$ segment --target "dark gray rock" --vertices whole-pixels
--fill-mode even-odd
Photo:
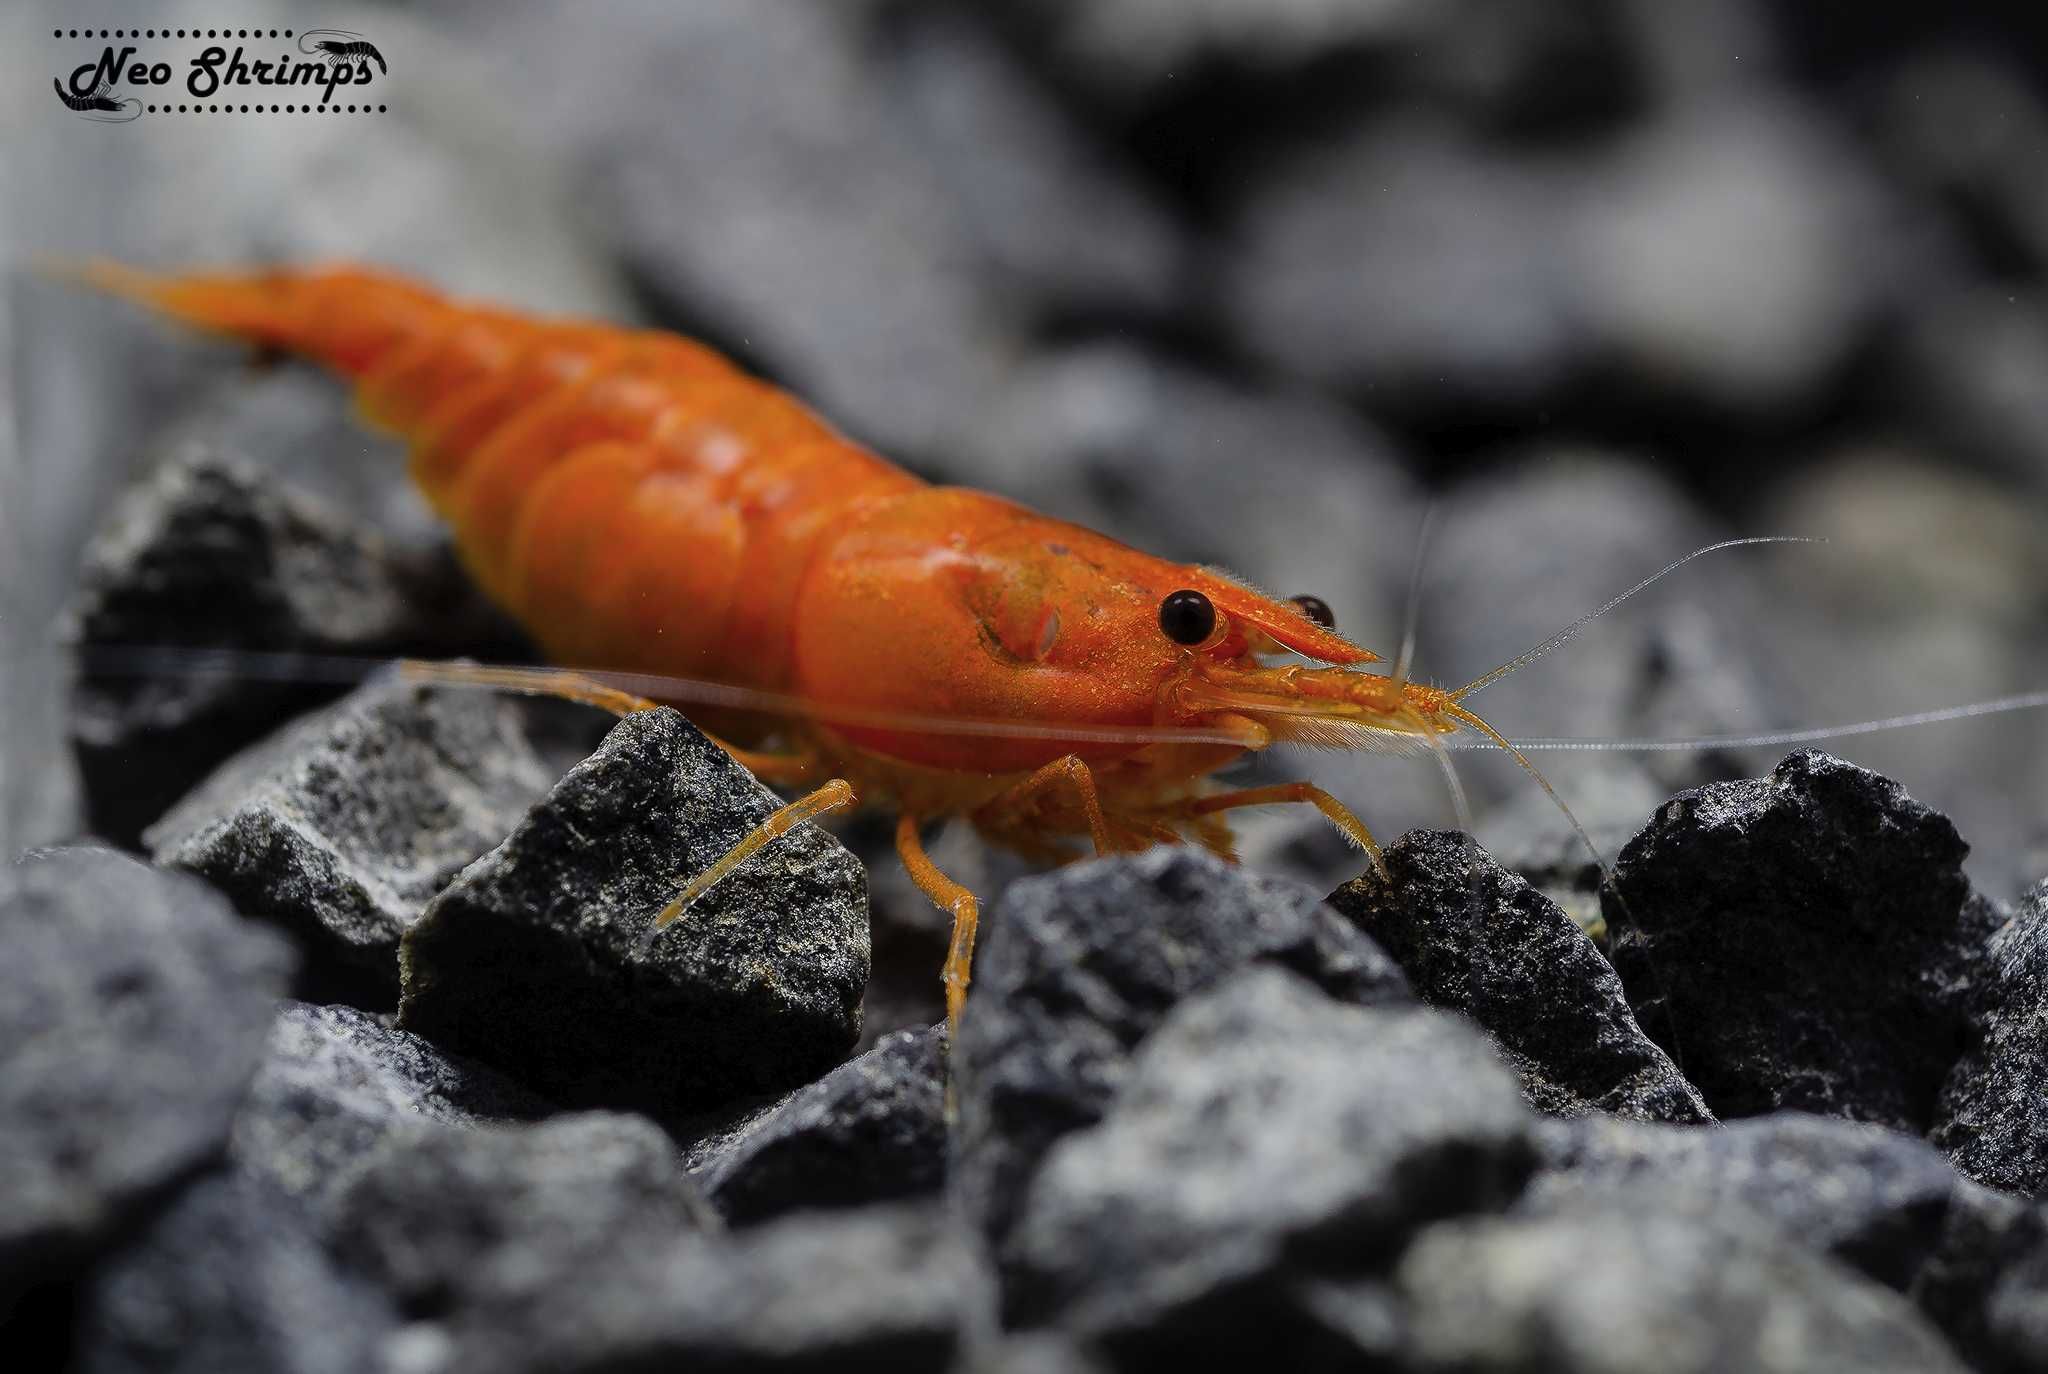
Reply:
[[[80,1288],[74,1368],[85,1374],[119,1374],[172,1371],[182,1374],[344,1374],[379,1367],[385,1343],[398,1328],[397,1310],[375,1286],[335,1265],[294,1203],[260,1181],[238,1173],[220,1173],[194,1184],[132,1243],[103,1263]]]
[[[2032,174],[2030,150],[2048,138],[2048,102],[2014,54],[1975,46],[1950,45],[1908,54],[1885,79],[1872,132],[1890,167],[1923,199],[1961,209],[1965,227],[1978,238],[1980,255],[2017,254],[2034,274],[2048,268],[2048,192]]]
[[[221,1155],[237,1103],[261,1055],[265,1028],[292,972],[292,951],[275,933],[237,919],[219,897],[192,879],[166,874],[109,851],[79,848],[33,851],[0,873],[0,924],[8,956],[0,962],[0,1187],[0,1307],[12,1298],[19,1283],[53,1279],[173,1183]]]
[[[1788,1112],[1733,1122],[1715,1131],[1676,1129],[1594,1118],[1544,1128],[1545,1165],[1523,1197],[1522,1210],[1535,1216],[1576,1209],[1607,1199],[1637,1198],[1653,1211],[1659,1199],[1705,1212],[1739,1206],[1778,1228],[1787,1238],[1849,1265],[1894,1289],[1909,1290],[1940,1243],[1958,1181],[1953,1169],[1923,1141],[1870,1125]]]
[[[2035,1196],[2048,1194],[2048,880],[2032,888],[2011,919],[1992,936],[1986,953],[1983,1040],[1956,1065],[1943,1090],[1931,1140],[1948,1154],[1965,1174],[1984,1185]]]
[[[1407,986],[1395,964],[1356,928],[1323,905],[1312,888],[1235,868],[1190,847],[1160,847],[1142,854],[1087,862],[1012,884],[984,920],[970,999],[951,1062],[959,1101],[957,1179],[967,1210],[999,1246],[1047,1149],[1064,1134],[1097,1122],[1127,1071],[1130,1052],[1183,996],[1217,984],[1244,964],[1263,960],[1293,968],[1345,1002],[1409,1001]]]
[[[467,1127],[422,1123],[388,1137],[335,1202],[334,1246],[340,1255],[382,1285],[412,1319],[441,1319],[468,1309],[500,1310],[532,1301],[544,1285],[604,1273],[623,1252],[659,1249],[708,1214],[683,1173],[672,1140],[646,1118],[608,1113],[565,1115],[530,1126]]]
[[[1635,1207],[1595,1206],[1537,1219],[1476,1218],[1444,1223],[1423,1234],[1402,1259],[1395,1278],[1408,1310],[1408,1367],[1423,1371],[1788,1371],[1848,1369],[1882,1371],[1961,1371],[1964,1367],[1907,1300],[1858,1274],[1812,1254],[1747,1214],[1669,1212]]]
[[[470,691],[435,690],[385,677],[233,758],[144,834],[156,861],[200,874],[226,893],[243,914],[277,922],[311,948],[314,960],[355,975],[389,1006],[397,1000],[399,938],[425,905],[462,867],[504,838],[553,780],[522,733],[515,703]]]
[[[1109,1367],[1077,1343],[1055,1332],[1045,1331],[1017,1335],[970,1350],[954,1366],[953,1374],[1108,1374]]]
[[[421,1367],[456,1374],[616,1374],[657,1369],[808,1370],[943,1371],[954,1357],[963,1296],[973,1284],[973,1267],[935,1208],[898,1204],[884,1207],[791,1216],[727,1239],[686,1234],[656,1248],[618,1251],[599,1269],[549,1268],[526,1303],[480,1310],[420,1332]]]
[[[1728,413],[1783,417],[1820,400],[1904,277],[1889,229],[1896,210],[1856,149],[1803,103],[1754,86],[1640,127],[1590,159],[1571,204],[1572,243],[1558,267],[1577,278],[1572,291],[1579,326],[1593,357],[1620,360],[1626,380]]]
[[[1975,1367],[1990,1370],[2039,1368],[2048,1340],[2034,1315],[2048,1299],[2048,1207],[1983,1189],[1960,1178],[1931,1145],[1875,1126],[1788,1112],[1730,1123],[1716,1130],[1658,1127],[1601,1119],[1546,1124],[1538,1130],[1545,1161],[1517,1206],[1523,1215],[1546,1216],[1608,1205],[1713,1215],[1738,1209],[1767,1223],[1783,1238],[1840,1262],[1910,1297]]]
[[[400,1024],[452,1050],[495,1064],[568,1105],[633,1107],[661,1114],[698,1110],[807,1082],[840,1061],[858,1037],[860,1001],[870,959],[865,872],[835,840],[817,826],[800,826],[741,867],[650,942],[644,939],[655,916],[690,878],[720,857],[782,802],[678,713],[662,708],[628,716],[527,815],[510,837],[437,896],[403,938]]]
[[[1485,848],[1503,868],[1519,874],[1599,943],[1608,933],[1598,894],[1603,880],[1600,868],[1553,799],[1523,778],[1523,786],[1489,807],[1477,827]],[[1641,767],[1614,756],[1592,769],[1573,769],[1558,785],[1565,789],[1569,807],[1603,857],[1616,855],[1670,792]],[[1546,775],[1558,770],[1555,761],[1543,760]]]
[[[1893,341],[1885,373],[1908,415],[1940,439],[1944,458],[1966,457],[2038,492],[2048,458],[2048,403],[2024,379],[2048,360],[2048,300],[2039,289],[2041,268],[2048,263],[2048,202],[2029,151],[2048,135],[2048,102],[2016,53],[1978,44],[1948,44],[1911,52],[1887,75],[1869,128],[1894,174],[1910,188],[1941,248]]]
[[[1705,785],[1672,798],[1621,855],[1607,905],[1610,928],[1621,932],[1614,957],[1644,1028],[1666,1046],[1675,1026],[1687,1072],[1716,1113],[1728,1118],[1790,1108],[1869,1121],[1920,1134],[1933,1123],[1940,1085],[1970,1040],[1969,984],[1984,931],[1960,864],[1967,848],[1947,819],[1916,803],[1897,783],[1814,750],[1792,753],[1766,778]]]
[[[1396,960],[1423,1001],[1467,1014],[1486,1030],[1521,1077],[1524,1098],[1539,1111],[1568,1117],[1601,1111],[1639,1120],[1696,1123],[1714,1120],[1698,1093],[1636,1022],[1615,971],[1583,931],[1553,903],[1456,832],[1415,830],[1383,850],[1391,883],[1372,869],[1330,895],[1329,904],[1355,922]]]
[[[89,549],[66,627],[82,662],[69,727],[95,832],[132,845],[143,829],[225,757],[288,718],[339,694],[344,686],[318,656],[381,658],[412,651],[449,652],[451,627],[473,611],[474,599],[440,569],[431,572],[398,558],[375,536],[245,465],[196,450],[171,460],[123,497]],[[261,657],[209,669],[178,657],[181,651],[246,651]],[[501,632],[461,644],[502,659],[511,640]]]
[[[1400,1302],[1384,1273],[1360,1277],[1311,1277],[1296,1284],[1292,1297],[1304,1323],[1298,1367],[1344,1370],[1398,1367],[1405,1319]]]
[[[1238,243],[1224,276],[1223,309],[1244,340],[1288,372],[1389,397],[1388,405],[1453,414],[1461,403],[1524,414],[1601,378],[1646,397],[1749,415],[1780,415],[1817,395],[1866,334],[1887,291],[1883,199],[1854,156],[1802,107],[1752,89],[1739,99],[1640,125],[1574,159],[1464,126],[1454,117],[1415,106],[1262,160],[1245,179]]]
[[[2019,1373],[2048,1367],[2048,1205],[2016,1198],[1963,1181],[1959,1182],[1936,1250],[1917,1277],[1911,1292],[1921,1307],[1949,1336],[1956,1349],[1978,1370]]]
[[[1570,168],[1527,158],[1458,130],[1449,121],[1412,115],[1363,125],[1350,136],[1301,146],[1262,161],[1248,176],[1230,258],[1219,275],[1223,309],[1238,337],[1288,374],[1377,393],[1404,405],[1426,399],[1526,403],[1564,384],[1585,359],[1573,274],[1557,269],[1571,261]]]
[[[1971,282],[1923,295],[1900,334],[1893,368],[1902,392],[1949,453],[1961,453],[2013,480],[2037,484],[2048,458],[2048,400],[2016,380],[2048,363],[2048,292],[2030,282],[2024,289],[2004,282]]]
[[[713,0],[684,7],[643,5],[619,12],[604,26],[538,6],[538,27],[497,50],[604,72],[642,97],[594,124],[587,100],[567,87],[542,100],[541,118],[565,135],[586,175],[580,190],[597,237],[670,323],[712,341],[775,376],[847,432],[900,458],[934,457],[966,439],[1026,344],[945,177],[893,96],[902,76],[877,57],[886,48],[869,29],[870,5],[789,6],[766,10],[742,0]]]
[[[1286,970],[1256,967],[1183,1002],[1138,1050],[1101,1123],[1055,1143],[1028,1192],[1009,1247],[1004,1286],[1005,1320],[1027,1324],[1052,1320],[1105,1342],[1127,1361],[1138,1353],[1209,1349],[1224,1359],[1270,1347],[1273,1331],[1252,1318],[1269,1312],[1288,1280],[1323,1263],[1363,1269],[1397,1254],[1415,1228],[1436,1217],[1505,1207],[1535,1163],[1528,1116],[1510,1076],[1477,1033],[1455,1018],[1419,1008],[1359,1008],[1333,1002],[1306,980]]]
[[[1143,105],[1170,92],[1177,77],[1184,82],[1219,66],[1235,71],[1281,76],[1352,52],[1384,50],[1414,44],[1429,34],[1431,6],[1398,3],[1362,5],[1341,0],[1297,0],[1283,5],[1259,4],[1254,0],[1220,0],[1191,7],[1158,0],[1023,0],[1011,5],[1018,22],[1042,42],[1061,72],[1085,81],[1092,93],[1122,109]]]
[[[1156,316],[1172,308],[1187,262],[1180,227],[1106,147],[1095,142],[970,11],[940,8],[910,12],[888,42],[889,83],[917,145],[928,150],[954,202],[966,236],[986,262],[988,278],[1018,299],[1019,313],[1082,318]]]
[[[848,1207],[936,1192],[944,1183],[948,1140],[944,1112],[944,1031],[935,1025],[922,1031],[899,1032],[758,1116],[711,1154],[695,1175],[709,1199],[731,1225],[749,1225],[797,1208]]]
[[[302,1202],[316,1219],[329,1217],[334,1197],[376,1156],[383,1141],[418,1124],[474,1125],[535,1120],[552,1113],[553,1106],[491,1068],[445,1052],[426,1041],[351,1007],[288,1003],[277,1013],[262,1060],[234,1119],[230,1151],[237,1167]]]

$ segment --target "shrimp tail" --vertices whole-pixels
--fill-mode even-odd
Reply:
[[[396,276],[355,268],[277,269],[161,275],[98,258],[81,262],[46,264],[45,271],[146,306],[188,325],[273,349],[307,356],[345,375],[360,375],[409,332],[434,303],[421,288]]]

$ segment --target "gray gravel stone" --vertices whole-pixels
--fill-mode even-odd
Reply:
[[[1571,273],[1556,270],[1570,259],[1570,168],[1516,156],[1437,117],[1413,115],[1359,127],[1351,136],[1317,142],[1264,161],[1252,172],[1234,237],[1237,248],[1220,273],[1224,313],[1253,350],[1294,376],[1381,393],[1404,404],[1426,397],[1525,403],[1564,383],[1583,358]]]
[[[1600,1111],[1640,1120],[1696,1123],[1714,1120],[1698,1092],[1635,1021],[1618,976],[1582,930],[1553,903],[1454,831],[1415,831],[1384,849],[1391,885],[1372,869],[1333,893],[1328,900],[1391,954],[1425,1002],[1468,1014],[1484,1028],[1519,1074],[1525,1099],[1540,1112],[1569,1117]]]
[[[723,1371],[943,1371],[956,1350],[960,1309],[973,1269],[936,1208],[897,1204],[885,1207],[792,1216],[726,1239],[686,1234],[654,1249],[618,1252],[599,1269],[551,1269],[526,1303],[486,1310],[420,1331],[414,1347],[423,1355],[407,1368],[456,1374],[626,1374],[659,1369],[715,1369]]]
[[[1249,176],[1223,296],[1230,320],[1255,350],[1295,374],[1389,396],[1391,405],[1454,412],[1459,404],[1527,410],[1607,375],[1613,387],[1744,414],[1781,414],[1819,393],[1867,331],[1888,289],[1882,194],[1827,128],[1798,106],[1753,90],[1728,103],[1641,125],[1576,159],[1486,135],[1441,112],[1414,107],[1263,161]]]
[[[2048,880],[2032,888],[2011,919],[1994,934],[1988,944],[1983,1039],[1956,1066],[1943,1089],[1931,1141],[1947,1152],[1964,1173],[1984,1185],[2035,1196],[2048,1195]]]
[[[1932,1124],[1941,1083],[1971,1038],[1969,999],[1984,917],[1959,866],[1967,848],[1947,819],[1915,802],[1897,783],[1810,749],[1789,755],[1768,777],[1709,785],[1674,796],[1620,856],[1615,873],[1625,912],[1608,899],[1609,927],[1622,931],[1614,957],[1644,1028],[1663,1044],[1675,1025],[1688,1075],[1718,1115],[1732,1118],[1788,1107],[1869,1121],[1920,1134]]]
[[[1041,40],[1062,70],[1082,78],[1101,99],[1126,107],[1156,99],[1171,89],[1173,81],[1219,66],[1256,73],[1283,74],[1354,51],[1413,44],[1429,33],[1431,5],[1405,0],[1361,4],[1351,0],[1291,0],[1262,4],[1254,0],[1208,0],[1200,4],[1178,4],[1165,0],[1021,0],[1009,7],[1019,12],[1018,21]]]
[[[377,1367],[384,1343],[398,1327],[398,1312],[373,1284],[335,1265],[294,1203],[261,1181],[235,1172],[212,1175],[188,1189],[137,1240],[111,1258],[80,1287],[74,1369],[90,1374],[349,1374]]]
[[[988,265],[988,277],[1018,299],[1018,313],[1084,319],[1161,315],[1173,307],[1187,263],[1182,229],[1105,146],[1096,142],[970,11],[940,7],[907,13],[888,45],[890,83],[916,144],[930,151],[968,236]]]
[[[1426,1232],[1401,1260],[1396,1279],[1409,1313],[1409,1367],[1421,1371],[1690,1371],[1961,1371],[1964,1367],[1904,1298],[1853,1272],[1809,1253],[1752,1217],[1598,1206],[1538,1219],[1476,1218],[1445,1223]]]
[[[804,825],[758,854],[648,944],[651,921],[693,874],[705,869],[782,803],[678,713],[665,708],[628,716],[527,815],[510,837],[437,896],[403,938],[400,1023],[450,1049],[495,1064],[570,1106],[622,1106],[661,1114],[703,1109],[809,1081],[838,1062],[854,1044],[870,958],[865,875],[858,862],[822,829]]]
[[[1893,1289],[1908,1290],[1938,1247],[1958,1181],[1953,1169],[1925,1142],[1878,1127],[1789,1111],[1730,1123],[1718,1130],[1675,1129],[1595,1118],[1544,1127],[1545,1165],[1524,1196],[1522,1210],[1536,1216],[1584,1207],[1606,1198],[1636,1198],[1654,1211],[1658,1199],[1706,1211],[1735,1206],[1751,1211],[1795,1242],[1848,1264]]]
[[[1013,883],[984,919],[974,983],[952,1064],[959,1100],[958,1181],[967,1210],[999,1246],[1047,1149],[1065,1133],[1097,1122],[1127,1071],[1130,1053],[1183,996],[1217,984],[1245,964],[1262,960],[1293,968],[1346,1002],[1409,1001],[1407,986],[1394,962],[1303,885],[1248,872],[1187,847],[1160,847],[1142,854],[1092,861]]]
[[[566,87],[554,96],[551,126],[564,131],[586,173],[581,192],[593,231],[668,321],[762,367],[858,439],[912,461],[938,455],[965,439],[1026,345],[1006,302],[988,288],[988,268],[945,177],[892,97],[903,78],[872,56],[883,47],[867,29],[870,5],[757,6],[744,0],[708,0],[686,6],[640,4],[615,10],[601,28],[560,10],[500,51],[603,71],[641,97],[592,124],[589,101]]]
[[[341,693],[331,673],[302,656],[385,657],[412,651],[448,652],[457,620],[475,617],[474,598],[445,574],[401,559],[376,536],[246,464],[195,448],[164,464],[121,498],[89,549],[67,617],[67,636],[78,646],[83,672],[72,700],[70,730],[95,832],[127,844],[226,756],[291,717]],[[188,664],[133,658],[131,650],[243,650],[263,657],[259,664],[229,662],[226,671],[196,671]],[[507,638],[501,633],[465,644],[502,658]]]
[[[695,1174],[709,1199],[731,1225],[749,1225],[794,1209],[853,1206],[936,1192],[945,1180],[948,1142],[944,1110],[944,1030],[934,1025],[921,1031],[899,1032],[763,1113],[711,1153]]]
[[[560,1116],[531,1126],[468,1127],[423,1123],[388,1136],[335,1203],[334,1243],[338,1253],[383,1286],[411,1319],[440,1319],[467,1309],[501,1309],[532,1301],[542,1287],[582,1273],[601,1274],[619,1253],[659,1248],[709,1215],[682,1171],[674,1144],[654,1122],[629,1114],[591,1113]]]
[[[170,1185],[221,1155],[236,1105],[261,1057],[264,1030],[293,970],[292,952],[276,934],[237,919],[218,896],[192,879],[166,874],[109,851],[79,848],[33,851],[0,873],[0,921],[8,956],[0,962],[0,1185],[0,1307],[25,1281],[54,1279]]]
[[[2048,1204],[2026,1200],[1959,1181],[1937,1248],[1916,1279],[1912,1292],[1920,1307],[1947,1333],[1957,1350],[1976,1368],[2002,1373],[2048,1369]]]
[[[970,1350],[955,1364],[953,1374],[1108,1374],[1109,1367],[1077,1343],[1057,1333],[1048,1331],[1022,1334]]]
[[[233,758],[144,834],[156,861],[200,874],[226,893],[242,913],[277,922],[312,948],[314,960],[357,975],[388,1006],[397,1000],[399,938],[425,905],[462,867],[504,838],[553,779],[525,738],[514,702],[470,691],[433,690],[387,678],[367,686]]]
[[[230,1151],[237,1167],[301,1201],[315,1218],[328,1218],[334,1197],[374,1158],[383,1141],[417,1124],[473,1125],[536,1120],[555,1110],[552,1105],[491,1068],[454,1055],[354,1008],[290,1002],[277,1013],[262,1060],[234,1119]]]
[[[1024,1201],[1005,1278],[1005,1319],[1016,1324],[1054,1319],[1133,1356],[1136,1349],[1254,1351],[1277,1339],[1269,1328],[1241,1323],[1274,1303],[1271,1286],[1321,1262],[1361,1268],[1395,1255],[1418,1225],[1437,1217],[1506,1206],[1535,1162],[1528,1116],[1510,1076],[1477,1033],[1453,1017],[1417,1008],[1358,1008],[1335,1003],[1295,973],[1264,967],[1245,971],[1178,1006],[1138,1051],[1102,1122],[1054,1144]]]

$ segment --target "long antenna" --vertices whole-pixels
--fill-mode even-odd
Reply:
[[[699,679],[604,669],[571,668],[566,671],[621,692],[665,702],[707,705],[867,728],[907,730],[982,738],[1037,739],[1106,744],[1201,743],[1246,746],[1245,736],[1220,728],[1072,723],[1048,720],[1014,720],[944,716],[822,703],[793,695]],[[379,672],[397,671],[404,661],[357,656],[173,646],[86,644],[74,649],[81,672],[89,676],[213,676],[286,682],[358,683]],[[560,694],[557,684],[565,670],[518,665],[465,664],[460,674],[477,687],[549,696]]]
[[[1413,660],[1418,631],[1420,602],[1427,553],[1437,514],[1437,507],[1433,501],[1425,510],[1418,532],[1407,586],[1402,638],[1392,677],[1397,685],[1406,683]]]
[[[1683,752],[1790,745],[1877,733],[1918,726],[2048,707],[2048,690],[2038,690],[1966,704],[1850,723],[1756,733],[1667,738],[1577,738],[1563,737],[1516,739],[1511,742],[1524,751],[1567,752]],[[1447,744],[1449,748],[1491,748],[1490,742],[1464,741]]]
[[[1620,889],[1615,871],[1581,822],[1552,784],[1516,744],[1502,736],[1480,717],[1463,707],[1452,705],[1445,709],[1454,718],[1480,731],[1490,744],[1506,751],[1551,799],[1595,862],[1601,877],[1600,891],[1611,895],[1628,928],[1636,934],[1647,970],[1663,996],[1672,1062],[1680,1074],[1684,1073],[1682,1049],[1676,1017],[1671,1008],[1669,994],[1651,949],[1651,943],[1631,912]],[[1617,948],[1622,932],[1615,931],[1612,942]]]
[[[1732,539],[1708,545],[1683,556],[1577,620],[1560,632],[1488,673],[1451,693],[1451,701],[1458,701],[1481,690],[1513,672],[1534,662],[1571,639],[1585,626],[1695,559],[1725,549],[1758,545],[1794,543],[1825,543],[1822,539],[1803,536],[1763,536]]]

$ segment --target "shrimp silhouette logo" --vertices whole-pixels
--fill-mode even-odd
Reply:
[[[356,90],[387,79],[391,69],[383,52],[361,32],[338,30],[192,29],[56,30],[56,38],[141,40],[152,45],[147,51],[130,40],[102,46],[97,56],[52,79],[55,94],[65,108],[85,119],[123,124],[148,114],[220,114],[383,113],[387,106],[357,98]],[[282,39],[294,45],[271,56],[258,44]],[[244,40],[231,46],[213,40]]]

